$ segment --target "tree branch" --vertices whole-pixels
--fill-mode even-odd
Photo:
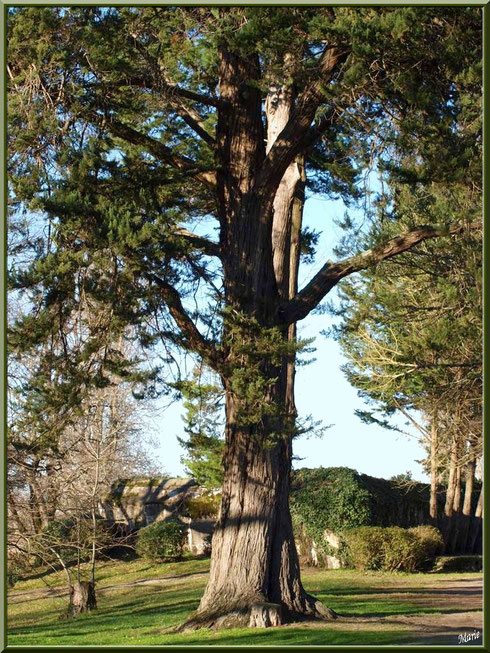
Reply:
[[[383,245],[336,263],[327,262],[304,288],[290,301],[279,307],[278,312],[278,322],[282,324],[290,324],[305,318],[340,280],[353,273],[365,269],[404,252],[424,240],[461,233],[467,230],[477,230],[482,228],[481,220],[469,224],[442,226],[420,226],[389,240]]]
[[[175,155],[172,149],[159,141],[128,126],[111,117],[104,118],[95,112],[91,112],[92,119],[97,115],[97,122],[106,128],[114,135],[130,143],[143,146],[150,153],[157,158],[166,162],[172,166],[192,176],[197,180],[211,187],[215,187],[216,183],[216,171],[207,169],[199,168],[194,161],[184,156],[179,156]]]
[[[175,231],[176,235],[183,238],[194,245],[197,249],[202,250],[206,255],[220,257],[221,251],[218,243],[213,242],[206,238],[198,235],[184,228],[177,227]]]
[[[185,338],[187,346],[193,351],[200,355],[207,364],[214,370],[218,370],[219,366],[219,358],[215,346],[202,335],[183,307],[179,293],[169,284],[159,277],[153,274],[147,274],[147,279],[156,285],[160,294],[164,300],[172,317],[181,331]]]
[[[297,99],[290,118],[274,143],[263,163],[256,180],[256,192],[265,192],[274,194],[287,168],[299,152],[305,147],[305,143],[311,143],[314,137],[319,137],[331,123],[334,112],[330,112],[319,120],[319,124],[315,128],[311,126],[318,108],[325,96],[323,89],[329,83],[341,62],[346,58],[348,51],[335,46],[326,46],[320,59],[317,79],[309,84]]]
[[[206,142],[213,147],[216,145],[215,139],[207,130],[199,114],[193,108],[186,105],[183,101],[185,99],[191,99],[195,101],[208,104],[212,103],[212,98],[181,89],[170,80],[156,58],[151,55],[145,47],[138,39],[136,35],[132,35],[134,45],[149,66],[152,74],[148,80],[145,76],[145,86],[148,88],[154,88],[166,96],[170,103],[185,122]]]

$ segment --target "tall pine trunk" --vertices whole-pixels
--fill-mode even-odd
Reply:
[[[220,95],[227,103],[220,114],[217,131],[220,153],[218,183],[221,202],[221,245],[225,255],[223,265],[228,313],[225,319],[223,341],[226,347],[226,363],[221,373],[226,393],[226,430],[221,510],[213,536],[210,578],[197,612],[181,628],[250,626],[265,627],[307,618],[335,618],[335,613],[303,590],[289,507],[290,478],[295,417],[294,396],[294,325],[283,329],[279,334],[283,350],[257,356],[274,322],[273,317],[279,302],[293,295],[296,289],[302,207],[301,192],[304,176],[300,159],[290,165],[279,187],[270,194],[257,194],[252,186],[256,169],[269,147],[288,119],[293,100],[292,93],[280,86],[271,90],[267,104],[268,121],[267,140],[262,130],[260,90],[244,81],[253,78],[253,72],[258,66],[257,56],[246,61],[223,49],[220,67]],[[255,388],[256,377],[265,380]]]
[[[444,510],[444,525],[443,529],[444,543],[444,550],[445,554],[451,553],[452,540],[451,537],[453,524],[454,506],[454,500],[456,492],[457,472],[458,465],[457,436],[455,431],[452,436],[451,447],[449,471],[446,493],[446,498]]]
[[[454,497],[453,502],[452,528],[451,531],[451,550],[454,554],[459,552],[459,545],[461,525],[461,468],[460,455],[458,452],[458,464],[456,472]]]
[[[238,401],[232,392],[227,392],[226,403],[227,422],[226,431],[225,467],[221,511],[213,537],[210,578],[197,613],[185,623],[186,628],[201,627],[270,626],[307,618],[335,618],[335,613],[327,608],[322,603],[306,593],[301,584],[298,558],[295,545],[289,508],[289,495],[291,460],[291,436],[286,426],[284,434],[263,431],[259,428],[240,426]],[[273,391],[282,391],[285,386],[279,383]]]

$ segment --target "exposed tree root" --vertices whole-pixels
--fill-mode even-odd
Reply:
[[[300,612],[278,603],[269,602],[265,600],[258,600],[251,602],[217,607],[212,610],[199,610],[193,614],[183,623],[176,627],[175,632],[181,632],[203,628],[222,629],[250,627],[251,628],[263,628],[274,627],[309,620],[320,620],[324,621],[337,619],[338,615],[316,598],[307,594],[303,597],[305,606]]]

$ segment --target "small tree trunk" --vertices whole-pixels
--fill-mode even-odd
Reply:
[[[438,478],[438,465],[437,461],[438,453],[438,435],[437,412],[436,412],[432,419],[431,428],[430,457],[430,472],[431,476],[430,497],[430,516],[432,521],[437,524],[438,515],[437,506]]]
[[[453,504],[453,512],[458,513],[461,508],[461,466],[458,464],[456,471],[455,484]]]
[[[468,546],[468,538],[470,530],[471,518],[471,508],[476,466],[476,461],[473,452],[473,448],[470,444],[470,458],[467,464],[465,483],[465,489],[462,513],[460,544],[459,548],[462,553],[467,552]]]
[[[95,587],[93,583],[88,581],[76,581],[71,589],[69,606],[68,611],[69,616],[76,616],[82,613],[91,611],[97,607],[96,600]]]
[[[456,472],[453,505],[453,510],[451,536],[451,551],[455,553],[459,552],[459,540],[461,528],[461,466],[459,463],[459,454],[458,456],[458,466]]]
[[[471,527],[471,537],[469,547],[470,553],[480,553],[481,551],[482,520],[483,514],[483,484],[480,492],[479,497]]]
[[[451,535],[454,510],[454,500],[456,491],[457,471],[457,449],[456,436],[453,435],[451,447],[451,453],[449,473],[444,512],[444,524],[443,533],[445,545],[444,552],[447,554],[451,552]]]

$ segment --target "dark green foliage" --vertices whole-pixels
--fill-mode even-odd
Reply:
[[[354,527],[366,525],[390,526],[396,524],[406,527],[418,525],[428,520],[429,488],[426,484],[413,483],[408,487],[401,487],[397,482],[368,476],[347,468],[318,468],[293,471],[291,498],[291,511],[296,530],[303,528],[306,532],[325,553],[329,554],[333,553],[323,537],[324,530],[329,530],[339,534]]]
[[[480,9],[472,7],[236,7],[232,8],[164,7],[73,7],[11,7],[8,18],[10,167],[12,233],[17,232],[16,254],[27,253],[21,266],[18,255],[10,270],[11,287],[22,291],[35,310],[18,321],[10,336],[11,345],[23,352],[70,328],[70,317],[81,308],[82,298],[108,308],[104,324],[86,325],[86,339],[75,352],[58,345],[52,362],[55,370],[64,365],[58,407],[77,400],[76,388],[86,383],[107,383],[111,372],[148,382],[150,394],[161,390],[166,378],[138,369],[138,359],[123,360],[110,345],[130,327],[132,339],[147,349],[164,340],[167,362],[172,360],[173,348],[193,349],[171,319],[168,299],[154,282],[156,277],[175,288],[182,299],[204,289],[206,297],[193,317],[208,328],[208,338],[215,343],[220,338],[221,270],[177,233],[177,227],[199,221],[216,227],[217,195],[199,181],[197,171],[208,171],[217,164],[212,139],[217,117],[218,48],[224,43],[241,56],[261,53],[261,78],[252,82],[265,93],[272,83],[293,83],[298,95],[315,77],[320,52],[326,42],[345,48],[345,60],[338,75],[325,87],[317,116],[333,111],[337,118],[312,147],[306,149],[307,186],[322,194],[354,201],[362,195],[361,170],[371,160],[377,140],[386,144],[387,159],[392,160],[390,146],[411,151],[415,141],[429,163],[418,175],[428,177],[436,154],[439,165],[441,143],[447,143],[453,157],[449,169],[466,171],[469,147],[453,124],[460,113],[468,125],[472,143],[478,135],[477,109],[470,92],[480,82]],[[197,135],[175,102],[171,84],[179,85],[192,97],[183,99],[202,119]],[[316,235],[304,228],[304,256],[311,258]],[[290,72],[283,67],[286,53],[300,53],[300,65]],[[26,231],[21,211],[36,210],[36,228]],[[79,365],[95,351],[101,355],[88,372]],[[173,156],[185,157],[185,166],[174,165]]]
[[[304,469],[294,472],[293,477],[291,496],[291,512],[294,526],[298,529],[302,526],[308,535],[314,539],[320,549],[325,548],[323,533],[327,529],[336,532],[340,532],[345,528],[350,528],[368,523],[370,519],[370,493],[359,485],[357,473],[347,468],[320,468],[318,469]]]
[[[215,489],[221,487],[223,476],[222,456],[224,447],[223,430],[223,389],[216,383],[205,383],[200,377],[196,379],[179,383],[177,387],[184,400],[184,407],[186,411],[184,418],[186,424],[185,429],[188,436],[186,440],[178,438],[179,443],[186,451],[186,455],[181,458],[191,476],[202,486],[209,489]]]
[[[56,436],[92,389],[125,380],[133,382],[138,397],[172,390],[181,373],[177,357],[183,350],[217,371],[236,407],[231,425],[273,447],[282,439],[285,474],[290,467],[289,440],[298,432],[278,380],[299,349],[287,338],[285,321],[293,321],[295,299],[281,303],[271,254],[272,202],[284,170],[297,156],[304,159],[307,189],[350,202],[363,198],[363,174],[369,165],[427,185],[436,173],[434,163],[444,150],[443,182],[461,179],[468,165],[476,166],[470,145],[481,137],[469,90],[480,82],[481,8],[469,7],[76,7],[11,7],[8,12],[9,170],[15,256],[8,272],[12,292],[23,296],[22,314],[12,321],[9,340],[12,356],[40,358],[38,366],[19,390],[26,404],[16,432],[33,422],[35,434],[56,445]],[[343,471],[327,496],[321,489],[302,499],[315,534],[324,526],[316,517],[320,505],[328,499],[333,527],[362,523],[384,505]],[[267,118],[263,110],[268,91],[286,84],[296,97],[285,139],[267,154],[264,139]],[[371,233],[357,229],[355,249],[376,244],[414,222],[381,215]],[[213,471],[205,481],[215,483],[217,440],[202,440],[203,429],[196,423],[197,448],[207,448]],[[323,292],[301,303],[304,317],[340,279],[332,284],[312,284]],[[303,229],[304,254],[310,259],[316,237]],[[392,187],[382,207],[389,208],[395,194]],[[121,341],[135,345],[129,353],[115,344]],[[200,236],[207,228],[220,234],[204,239]],[[33,224],[26,226],[24,217],[35,210]],[[231,459],[230,471],[242,462]],[[294,65],[284,65],[291,53]]]
[[[154,561],[161,561],[171,559],[178,559],[182,554],[184,545],[186,541],[186,525],[175,519],[169,519],[167,520],[155,522],[139,530],[137,535],[136,550],[139,555]]]
[[[183,513],[194,519],[212,518],[216,519],[217,518],[222,496],[219,494],[206,493],[199,496],[192,497],[186,501],[183,507]]]
[[[443,544],[442,535],[433,527],[421,527],[410,529],[404,529],[396,526],[387,528],[367,526],[363,526],[345,531],[343,537],[347,547],[347,558],[349,565],[363,571],[368,570],[400,571],[411,572],[419,571],[425,568],[431,558]]]
[[[223,44],[242,58],[260,51],[261,78],[250,81],[265,94],[272,84],[291,82],[298,96],[316,77],[319,54],[327,42],[346,50],[341,68],[324,90],[316,116],[335,114],[335,120],[306,152],[307,186],[325,195],[355,202],[362,194],[361,172],[381,142],[379,157],[398,164],[395,171],[430,180],[443,143],[450,150],[444,175],[477,166],[470,145],[479,139],[477,91],[481,74],[480,9],[472,7],[236,7],[232,8],[158,7],[73,7],[11,7],[8,15],[10,228],[13,237],[9,279],[11,290],[21,292],[28,308],[12,325],[8,342],[16,356],[36,351],[41,363],[24,390],[30,398],[26,411],[39,432],[55,431],[54,415],[70,416],[91,386],[99,387],[121,378],[139,385],[134,392],[154,396],[169,389],[170,373],[176,350],[196,350],[196,346],[175,322],[175,299],[203,298],[188,314],[220,353],[230,344],[222,341],[223,311],[222,268],[178,231],[198,223],[217,228],[219,199],[210,184],[201,181],[221,160],[212,140],[221,108],[217,96],[219,49]],[[257,398],[268,391],[271,379],[257,372],[258,361],[287,356],[276,329],[253,331],[253,316],[244,313],[243,322],[250,337],[226,371],[234,391],[244,398],[244,420],[257,425],[268,410],[271,420],[283,417]],[[123,338],[147,350],[142,356],[123,354],[114,343]],[[304,226],[302,251],[307,260],[312,259],[316,235]],[[219,477],[215,439],[199,443],[210,450],[213,482]],[[289,71],[283,66],[286,53],[299,54],[300,65]],[[398,158],[398,152],[416,153],[423,162],[415,172],[410,157]],[[67,335],[73,333],[76,319],[84,336],[75,345]],[[104,319],[88,320],[87,307]],[[175,97],[173,84],[183,88],[184,97]],[[28,211],[36,211],[31,225],[26,218]],[[395,216],[393,229],[406,224]],[[365,234],[357,232],[357,247]],[[373,238],[387,235],[382,228]]]

